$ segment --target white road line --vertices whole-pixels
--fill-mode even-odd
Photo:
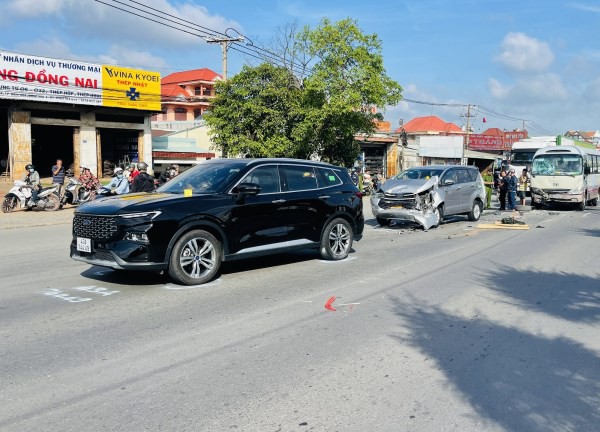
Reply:
[[[319,260],[319,262],[324,263],[330,264],[335,263],[341,263],[355,260],[356,259],[358,258],[354,257],[349,257],[342,260]]]
[[[171,283],[167,284],[164,285],[164,288],[170,290],[182,290],[199,289],[203,289],[216,286],[221,284],[221,279],[217,279],[217,280],[204,284],[197,285],[187,286],[176,285]]]

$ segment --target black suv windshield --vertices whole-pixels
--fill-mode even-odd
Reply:
[[[420,168],[418,169],[409,169],[401,173],[394,178],[401,180],[416,179],[425,179],[430,178],[434,176],[440,176],[444,170],[438,169],[428,169]]]
[[[248,163],[242,162],[235,163],[229,162],[224,163],[214,162],[209,163],[203,163],[182,173],[157,189],[158,192],[175,193],[184,193],[184,190],[191,189],[193,193],[213,193],[217,191],[239,173]]]

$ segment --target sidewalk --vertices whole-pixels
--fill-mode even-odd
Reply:
[[[31,210],[27,211],[21,209],[17,209],[10,213],[4,213],[0,212],[0,230],[5,229],[28,228],[39,226],[43,226],[67,224],[71,224],[73,219],[73,215],[75,207],[67,206],[60,210],[49,212],[45,211]]]

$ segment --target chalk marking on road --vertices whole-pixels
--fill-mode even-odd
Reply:
[[[592,213],[587,212],[589,213],[584,213],[582,217],[586,217],[590,215]]]
[[[199,289],[203,289],[209,287],[217,286],[217,285],[221,284],[221,279],[217,279],[217,280],[204,284],[188,286],[181,286],[173,284],[166,284],[165,283],[164,288],[170,290],[182,290]]]
[[[325,263],[329,264],[334,263],[341,263],[355,260],[358,258],[354,257],[348,257],[342,260],[334,260],[336,261],[328,260],[319,260],[320,263]]]
[[[339,304],[337,305],[338,307],[343,306],[349,306],[360,305],[360,303],[349,303],[345,304]]]
[[[83,291],[96,294],[99,295],[105,296],[109,296],[116,293],[118,293],[121,291],[111,291],[106,288],[94,286],[84,286],[82,287],[77,287],[73,288],[74,290]]]
[[[78,303],[82,302],[91,301],[93,298],[86,298],[74,296],[71,296],[67,293],[59,289],[49,288],[41,294],[73,303]]]
[[[336,296],[331,296],[327,301],[324,306],[327,309],[331,311],[335,312],[336,310],[332,305],[336,298]]]
[[[306,300],[301,302],[306,303],[312,304],[313,302],[314,301]]]

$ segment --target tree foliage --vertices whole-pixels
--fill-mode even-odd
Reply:
[[[292,25],[283,33],[288,40],[279,43],[285,48],[286,67],[277,67],[266,63],[255,67],[246,67],[229,81],[218,83],[212,107],[205,117],[217,148],[225,151],[230,155],[240,155],[256,157],[292,157],[305,158],[316,157],[336,164],[351,165],[359,152],[359,146],[354,137],[357,132],[371,133],[374,129],[374,119],[381,117],[373,108],[397,104],[401,99],[401,86],[386,75],[381,52],[381,42],[377,36],[362,34],[355,21],[347,19],[333,24],[325,18],[316,29],[306,27],[297,33]],[[308,73],[303,81],[296,75],[295,57],[302,57],[303,70]]]

